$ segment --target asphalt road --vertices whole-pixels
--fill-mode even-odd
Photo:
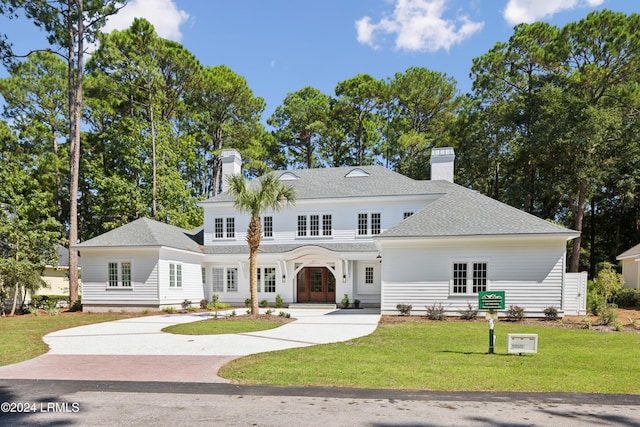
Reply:
[[[173,425],[196,426],[384,426],[536,426],[640,426],[640,395],[621,395],[558,393],[505,393],[435,392],[309,387],[244,386],[229,384],[105,381],[75,381],[10,379],[0,382],[0,426],[158,426]]]

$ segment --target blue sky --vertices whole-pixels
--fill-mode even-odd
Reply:
[[[365,72],[379,79],[388,78],[415,65],[444,73],[456,79],[460,92],[471,91],[469,76],[472,59],[486,53],[497,41],[507,41],[517,23],[542,20],[558,26],[583,18],[591,11],[605,8],[626,13],[640,13],[640,1],[636,0],[324,0],[318,1],[286,0],[130,0],[117,16],[111,19],[106,30],[127,28],[136,16],[144,17],[152,23],[160,36],[180,42],[206,66],[224,64],[246,79],[255,96],[263,97],[267,103],[265,119],[288,94],[309,85],[333,96],[336,83]],[[18,48],[26,49],[46,46],[43,34],[25,21],[7,24],[3,20],[3,29]]]

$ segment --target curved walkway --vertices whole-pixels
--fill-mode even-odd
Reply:
[[[130,381],[186,382],[227,383],[217,373],[221,366],[234,359],[250,354],[345,341],[370,334],[374,331],[380,318],[379,310],[321,310],[298,309],[285,311],[297,320],[274,329],[242,334],[216,335],[180,335],[161,332],[163,328],[171,325],[201,320],[207,317],[207,313],[178,314],[140,317],[83,326],[54,332],[45,336],[44,341],[51,347],[47,354],[17,364],[0,367],[0,378],[11,379],[34,379]]]

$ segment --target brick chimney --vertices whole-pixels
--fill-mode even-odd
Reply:
[[[431,154],[430,160],[431,168],[431,180],[444,180],[454,183],[454,163],[455,155],[453,147],[443,147],[441,148],[433,148]]]
[[[227,190],[227,183],[226,181],[228,176],[240,174],[242,169],[242,159],[240,153],[233,149],[229,149],[227,150],[223,150],[221,154],[222,164],[222,176],[221,191],[224,192]]]

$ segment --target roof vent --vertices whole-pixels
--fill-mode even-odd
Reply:
[[[284,181],[289,181],[298,180],[301,178],[300,177],[291,172],[284,172],[279,178],[279,180]]]
[[[360,168],[356,168],[352,170],[345,175],[346,178],[359,177],[368,177],[369,175],[370,174]]]

